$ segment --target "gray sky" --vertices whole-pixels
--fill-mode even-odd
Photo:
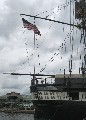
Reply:
[[[27,14],[36,15],[43,17],[46,17],[50,19],[53,19],[70,23],[70,15],[69,11],[70,7],[69,4],[69,0],[41,0],[14,0],[2,0],[4,1],[0,1],[0,15],[1,13],[0,22],[0,95],[5,94],[8,92],[13,92],[11,91],[19,92],[22,94],[29,94],[30,92],[29,93],[30,82],[31,80],[29,76],[19,76],[3,75],[4,72],[33,73],[33,68],[35,63],[36,69],[36,73],[40,73],[40,71],[46,64],[46,69],[42,72],[41,73],[48,74],[52,74],[63,73],[63,70],[66,69],[66,73],[68,73],[69,67],[69,60],[71,57],[71,53],[73,56],[73,73],[77,72],[78,74],[78,69],[81,65],[81,61],[79,59],[79,53],[83,54],[83,50],[81,47],[85,46],[83,44],[79,44],[80,42],[80,31],[76,28],[71,27],[71,33],[70,30],[70,26],[60,24],[43,20],[39,19],[35,19],[35,23],[41,33],[41,36],[37,35],[35,37],[36,39],[35,48],[34,50],[34,35],[33,31],[23,28],[22,17],[23,17],[27,20],[33,24],[34,24],[34,19],[29,17],[24,16],[20,16],[21,13]],[[72,23],[74,21],[76,25],[76,21],[77,22],[74,17],[72,12],[72,18],[73,16]],[[70,43],[70,33],[71,35],[71,39],[73,35],[73,38],[71,45]],[[73,45],[73,52],[72,49],[72,43]],[[74,3],[72,1],[72,7]],[[55,59],[52,61],[53,57]],[[65,45],[66,47],[66,52],[65,49]],[[72,9],[73,11],[73,6]]]

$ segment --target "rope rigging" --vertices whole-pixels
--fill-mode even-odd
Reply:
[[[45,67],[41,69],[41,71],[39,72],[41,72],[46,68],[46,64]],[[51,59],[49,61],[51,60],[51,62],[54,60],[52,56]],[[73,36],[72,35],[72,43],[74,40]],[[73,9],[73,17],[74,15],[74,7]],[[73,33],[74,35],[74,25],[73,27]],[[72,52],[73,50],[73,43],[72,44]],[[73,24],[74,22],[74,16],[73,18]],[[70,36],[70,42],[71,40],[71,34]],[[66,45],[65,47],[65,52],[66,50]],[[71,22],[71,21],[70,20],[70,22]],[[70,28],[70,30],[71,30],[71,29]],[[68,37],[69,39],[69,36]],[[60,45],[60,47],[61,47],[61,46]],[[58,50],[59,50],[59,49],[58,48]],[[56,54],[56,53],[55,52],[55,54]],[[71,66],[71,68],[72,68],[72,67]]]
[[[49,30],[52,26],[53,22],[52,22],[49,28]],[[61,5],[61,9],[62,8],[66,5],[62,4],[64,5]],[[58,7],[58,11],[57,12],[60,10],[61,10],[59,5]],[[52,14],[53,13],[54,13],[53,11],[51,14],[51,15],[48,15],[48,17],[51,16]],[[27,54],[28,62],[29,64],[29,62],[30,58],[29,60],[28,56]],[[53,10],[54,10],[54,8],[50,9]],[[27,43],[24,44],[27,46]],[[28,52],[26,48],[27,53],[28,55]],[[37,47],[38,49],[38,45],[37,43]],[[33,52],[33,54],[31,56],[35,54]],[[23,65],[26,61],[23,63],[22,63]],[[67,5],[68,7],[69,2]],[[46,12],[48,12],[47,10]],[[45,13],[44,11],[43,13]],[[42,14],[42,13],[41,12],[41,14]],[[39,14],[38,13],[38,15],[39,15]],[[37,15],[36,14],[36,16],[37,16]],[[54,16],[54,18],[55,18],[55,17]],[[25,31],[24,30],[24,32],[25,32]],[[36,38],[36,40],[37,40],[37,39]],[[37,50],[37,49],[36,48],[36,50]],[[40,66],[40,63],[39,64]],[[22,65],[21,64],[21,66],[22,66]]]
[[[49,59],[50,62],[54,61],[54,58],[52,56],[50,60]],[[40,70],[41,73],[46,67],[46,64],[45,67]],[[57,53],[53,54],[57,56],[57,55],[60,53],[56,54]],[[62,49],[63,47],[63,42],[62,44]],[[66,50],[66,45],[65,47],[65,52]],[[59,10],[61,10],[60,8]],[[69,2],[68,3],[69,5]],[[68,6],[68,5],[67,4],[67,6]],[[63,7],[64,7],[64,6],[63,5]],[[59,7],[58,6],[58,8],[59,8]],[[55,18],[55,17],[54,16],[54,18]],[[52,25],[52,24],[51,23],[51,25]],[[51,27],[51,26],[50,25],[50,27]],[[65,44],[64,43],[64,45],[65,45]],[[61,46],[60,45],[60,47],[61,47]],[[58,50],[59,50],[59,49],[58,48]],[[62,57],[61,58],[62,60]]]
[[[50,58],[49,61],[45,66],[45,67],[42,68],[39,73],[44,71],[47,66],[49,63],[49,62],[53,62],[56,56],[57,56],[61,53],[59,51],[58,53],[56,52],[52,55],[54,56]],[[72,31],[74,30],[72,29],[70,33],[68,33],[64,40],[64,44],[63,42],[62,44],[58,49],[58,51],[65,46],[67,37],[69,39],[70,36]],[[63,45],[64,45],[64,46],[63,47]]]
[[[58,6],[58,11],[57,12],[63,8],[65,9],[65,7],[67,7],[69,5],[69,2],[66,2],[66,5],[65,4]],[[28,57],[29,52],[28,52],[28,49],[26,47],[27,59],[28,59],[28,64],[30,60],[30,57],[32,57],[35,54],[33,53]],[[24,62],[20,66],[23,66],[27,62],[27,60]],[[51,16],[52,14],[54,14],[54,12],[51,13],[51,15],[48,15],[47,17]],[[54,10],[54,8],[51,9],[52,12]],[[49,29],[52,27],[52,23],[51,26],[49,27]],[[37,49],[36,50],[38,49],[38,44],[37,44]],[[38,14],[35,16],[40,15],[40,14]],[[27,43],[24,44],[27,46]],[[65,47],[65,51],[66,51],[66,47]],[[46,11],[46,14],[48,11]],[[45,12],[43,12],[43,15]],[[63,31],[64,31],[64,28],[63,28]],[[25,31],[23,32],[24,33]],[[40,63],[39,63],[40,66]],[[53,61],[53,59],[52,60]],[[72,1],[71,1],[72,2]],[[41,14],[42,14],[42,13]],[[55,17],[54,18],[55,18]],[[63,46],[63,45],[62,46]]]
[[[50,19],[48,19],[48,18],[50,15],[47,15],[47,18],[41,18],[43,17],[38,17],[38,15],[43,14],[46,12],[47,13],[49,12],[47,11],[46,11],[36,15],[37,16],[28,15],[24,14],[20,14],[21,16],[25,15],[26,16],[33,17],[34,19],[38,18],[50,21],[52,21],[52,23],[49,28],[50,30],[51,28],[53,23],[58,22],[56,23],[60,23],[64,25],[65,25],[65,24],[70,26],[70,31],[72,32],[73,31],[74,33],[74,28],[76,27],[80,28],[84,28],[75,24],[74,23],[74,17],[73,19],[73,23],[72,25],[71,18],[71,7],[70,10],[70,23],[63,22]],[[61,5],[61,9],[58,5],[58,11],[62,9],[63,7],[64,9],[64,11],[66,7],[71,4],[71,1],[74,5],[74,0],[70,0],[70,2],[69,2],[66,0],[66,6],[65,4]],[[65,38],[63,44],[62,42],[59,48],[58,47],[58,52],[59,50],[64,48],[66,53],[67,50],[66,45],[66,38]],[[70,43],[72,47],[72,52],[74,50],[73,45],[73,39],[74,41],[73,35],[72,37],[70,32],[67,36],[68,40],[70,37]],[[53,62],[55,57],[59,55],[61,53],[59,52],[60,53],[55,52],[51,58],[50,57],[49,62]],[[37,47],[35,50],[36,52],[39,48],[39,44],[37,44],[36,43]],[[44,71],[45,67],[46,68],[47,64],[46,64],[44,68],[41,69],[40,72]],[[51,15],[55,13],[53,12],[54,10],[54,8],[52,8],[51,11],[52,11]],[[27,56],[28,60],[28,64],[30,59],[28,56],[28,54]],[[74,7],[73,9],[73,17],[74,15]],[[26,48],[27,55],[28,53],[29,55],[29,53]],[[35,51],[33,54],[32,52],[32,55],[30,57],[34,55]],[[63,33],[65,29],[64,28],[63,26]],[[38,59],[40,57],[38,54]],[[71,28],[71,27],[73,27],[72,31]],[[24,44],[27,46],[27,43]],[[36,40],[37,42],[37,37]],[[33,43],[35,44],[35,42]],[[62,60],[62,57],[61,58]],[[40,66],[40,63],[39,64]]]

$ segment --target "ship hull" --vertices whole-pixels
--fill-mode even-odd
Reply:
[[[46,78],[44,84],[39,84],[37,83],[31,84],[30,90],[31,89],[33,103],[35,108],[35,118],[42,118],[49,120],[84,120],[86,117],[86,75],[83,76],[82,74],[70,74],[57,74],[55,77],[55,82],[52,84],[46,83]]]
[[[44,118],[48,120],[58,120],[56,119],[61,120],[84,120],[86,117],[86,102],[82,101],[49,101],[35,100],[37,101],[33,101],[33,103],[35,107],[36,111],[35,112],[35,118],[40,118],[38,119],[43,118]]]

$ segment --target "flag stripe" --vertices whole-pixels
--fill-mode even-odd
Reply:
[[[41,36],[40,32],[36,26],[37,25],[34,25],[23,18],[22,19],[24,28],[27,28],[29,30],[33,30],[35,34],[37,34]]]

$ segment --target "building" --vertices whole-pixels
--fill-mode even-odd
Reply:
[[[0,96],[0,108],[7,107],[8,108],[15,107],[13,108],[17,107],[15,108],[21,108],[21,109],[25,107],[26,106],[28,106],[29,108],[31,101],[31,97],[28,95],[20,95],[20,93],[12,92],[10,93],[5,94],[7,95]]]

